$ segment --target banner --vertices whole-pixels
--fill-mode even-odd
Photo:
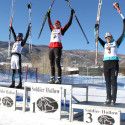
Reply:
[[[100,107],[96,107],[92,106],[94,107],[89,106],[91,107],[86,107],[84,110],[84,123],[87,125],[120,125],[120,111],[109,107],[110,108]]]
[[[37,113],[41,113],[42,116],[42,113],[44,117],[56,119],[60,119],[61,115],[61,87],[60,85],[42,84],[35,84],[34,86],[34,83],[32,87],[31,85],[31,97],[30,95],[31,99],[30,110],[33,112]]]
[[[16,108],[16,89],[8,88],[4,87],[0,87],[0,110],[15,110]]]

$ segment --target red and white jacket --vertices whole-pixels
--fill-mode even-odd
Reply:
[[[48,23],[51,31],[51,35],[50,39],[49,48],[62,48],[63,47],[61,41],[62,34],[63,36],[66,31],[70,26],[72,22],[73,17],[73,13],[71,12],[70,18],[68,22],[65,26],[60,28],[61,29],[56,29],[53,25],[51,21],[50,14],[49,12],[48,17]]]
[[[62,37],[61,30],[62,29],[56,29],[54,28],[51,33],[50,41],[49,46],[51,48],[59,48],[57,47],[62,48],[61,37]]]

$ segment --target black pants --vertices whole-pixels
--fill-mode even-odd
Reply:
[[[15,81],[16,69],[12,69],[12,83],[15,83]],[[19,84],[23,83],[22,82],[22,78],[21,75],[22,73],[20,69],[18,69],[19,80]]]
[[[61,66],[60,62],[61,62],[62,48],[50,48],[49,51],[49,56],[51,71],[51,76],[55,76],[55,62],[57,67],[57,71],[58,75],[57,73],[58,77],[61,77],[62,73]]]
[[[117,79],[119,68],[119,64],[117,60],[107,60],[109,61],[104,61],[104,74],[106,83],[106,87],[107,99],[111,100],[116,101],[117,93]]]

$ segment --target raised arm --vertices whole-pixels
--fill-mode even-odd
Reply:
[[[119,46],[125,37],[125,19],[123,19],[123,30],[121,35],[116,42],[118,47],[119,47]]]
[[[68,22],[62,29],[62,35],[64,35],[66,31],[70,26],[72,23],[73,16],[74,12],[73,8],[71,11],[70,17]]]
[[[23,41],[22,41],[21,45],[24,46],[28,38],[31,28],[31,24],[29,24],[27,30],[26,34]]]
[[[16,40],[16,34],[12,25],[10,27],[10,31],[11,29],[13,36],[15,42]]]
[[[105,43],[105,41],[103,41],[99,36],[98,39],[101,45],[104,47]]]
[[[50,11],[46,14],[48,14],[48,23],[51,31],[52,31],[54,27],[52,23],[50,15]]]

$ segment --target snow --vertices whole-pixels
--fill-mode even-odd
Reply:
[[[78,125],[78,123],[79,122],[70,122],[66,120],[60,120],[48,119],[40,116],[39,114],[26,112],[25,113],[21,111],[10,112],[8,111],[4,112],[6,111],[0,111],[0,125],[51,125],[49,124],[56,125]],[[79,123],[79,125],[82,124],[80,125],[84,124],[82,123],[83,122]]]
[[[72,122],[68,122],[70,121],[64,118],[60,120],[50,119],[46,118],[42,116],[38,113],[33,113],[29,111],[23,112],[22,110],[10,111],[5,110],[5,111],[0,109],[0,125],[47,125],[51,124],[58,125],[82,125],[84,124],[80,121],[76,121],[76,120]],[[105,90],[103,87],[103,89],[99,87],[95,88],[96,87],[90,87],[89,90],[89,101],[95,101],[104,102],[105,100]],[[122,90],[118,90],[118,94],[117,103],[123,103],[125,98],[124,89]],[[74,92],[76,98],[78,96],[77,100],[78,99],[83,99],[83,95],[85,96],[83,92],[82,88],[80,92],[80,89],[76,89]]]
[[[64,118],[60,120],[50,119],[46,118],[42,116],[38,113],[31,113],[30,111],[24,112],[22,110],[10,111],[5,111],[0,109],[0,125],[48,125],[52,124],[57,125],[83,125],[83,122],[75,120],[76,121],[70,122],[68,120]],[[84,76],[84,78],[82,78],[82,76],[75,75],[77,76],[68,76],[70,77],[63,79],[66,80],[73,81],[75,84],[78,80],[82,81],[82,84],[87,83],[92,84],[93,82],[94,86],[89,86],[89,95],[88,99],[89,101],[104,102],[106,97],[106,92],[104,83],[104,79],[103,78],[99,76],[93,77],[88,76]],[[118,90],[117,99],[117,103],[124,103],[125,105],[124,99],[125,101],[125,93],[124,95],[125,89],[125,85],[124,80],[125,82],[125,77],[123,76],[119,76],[118,81]],[[83,100],[83,97],[85,97],[85,93],[83,89],[74,89],[73,93],[75,97],[77,97],[78,100]],[[0,82],[0,85],[5,85],[7,86],[11,83],[7,82]],[[125,119],[125,115],[122,115],[123,119]],[[0,81],[2,81],[3,76],[2,78],[1,76]],[[125,123],[124,123],[120,125],[125,125]]]
[[[65,70],[68,71],[77,71],[80,70],[76,67],[66,67]],[[63,69],[63,68],[62,67],[62,69]]]

